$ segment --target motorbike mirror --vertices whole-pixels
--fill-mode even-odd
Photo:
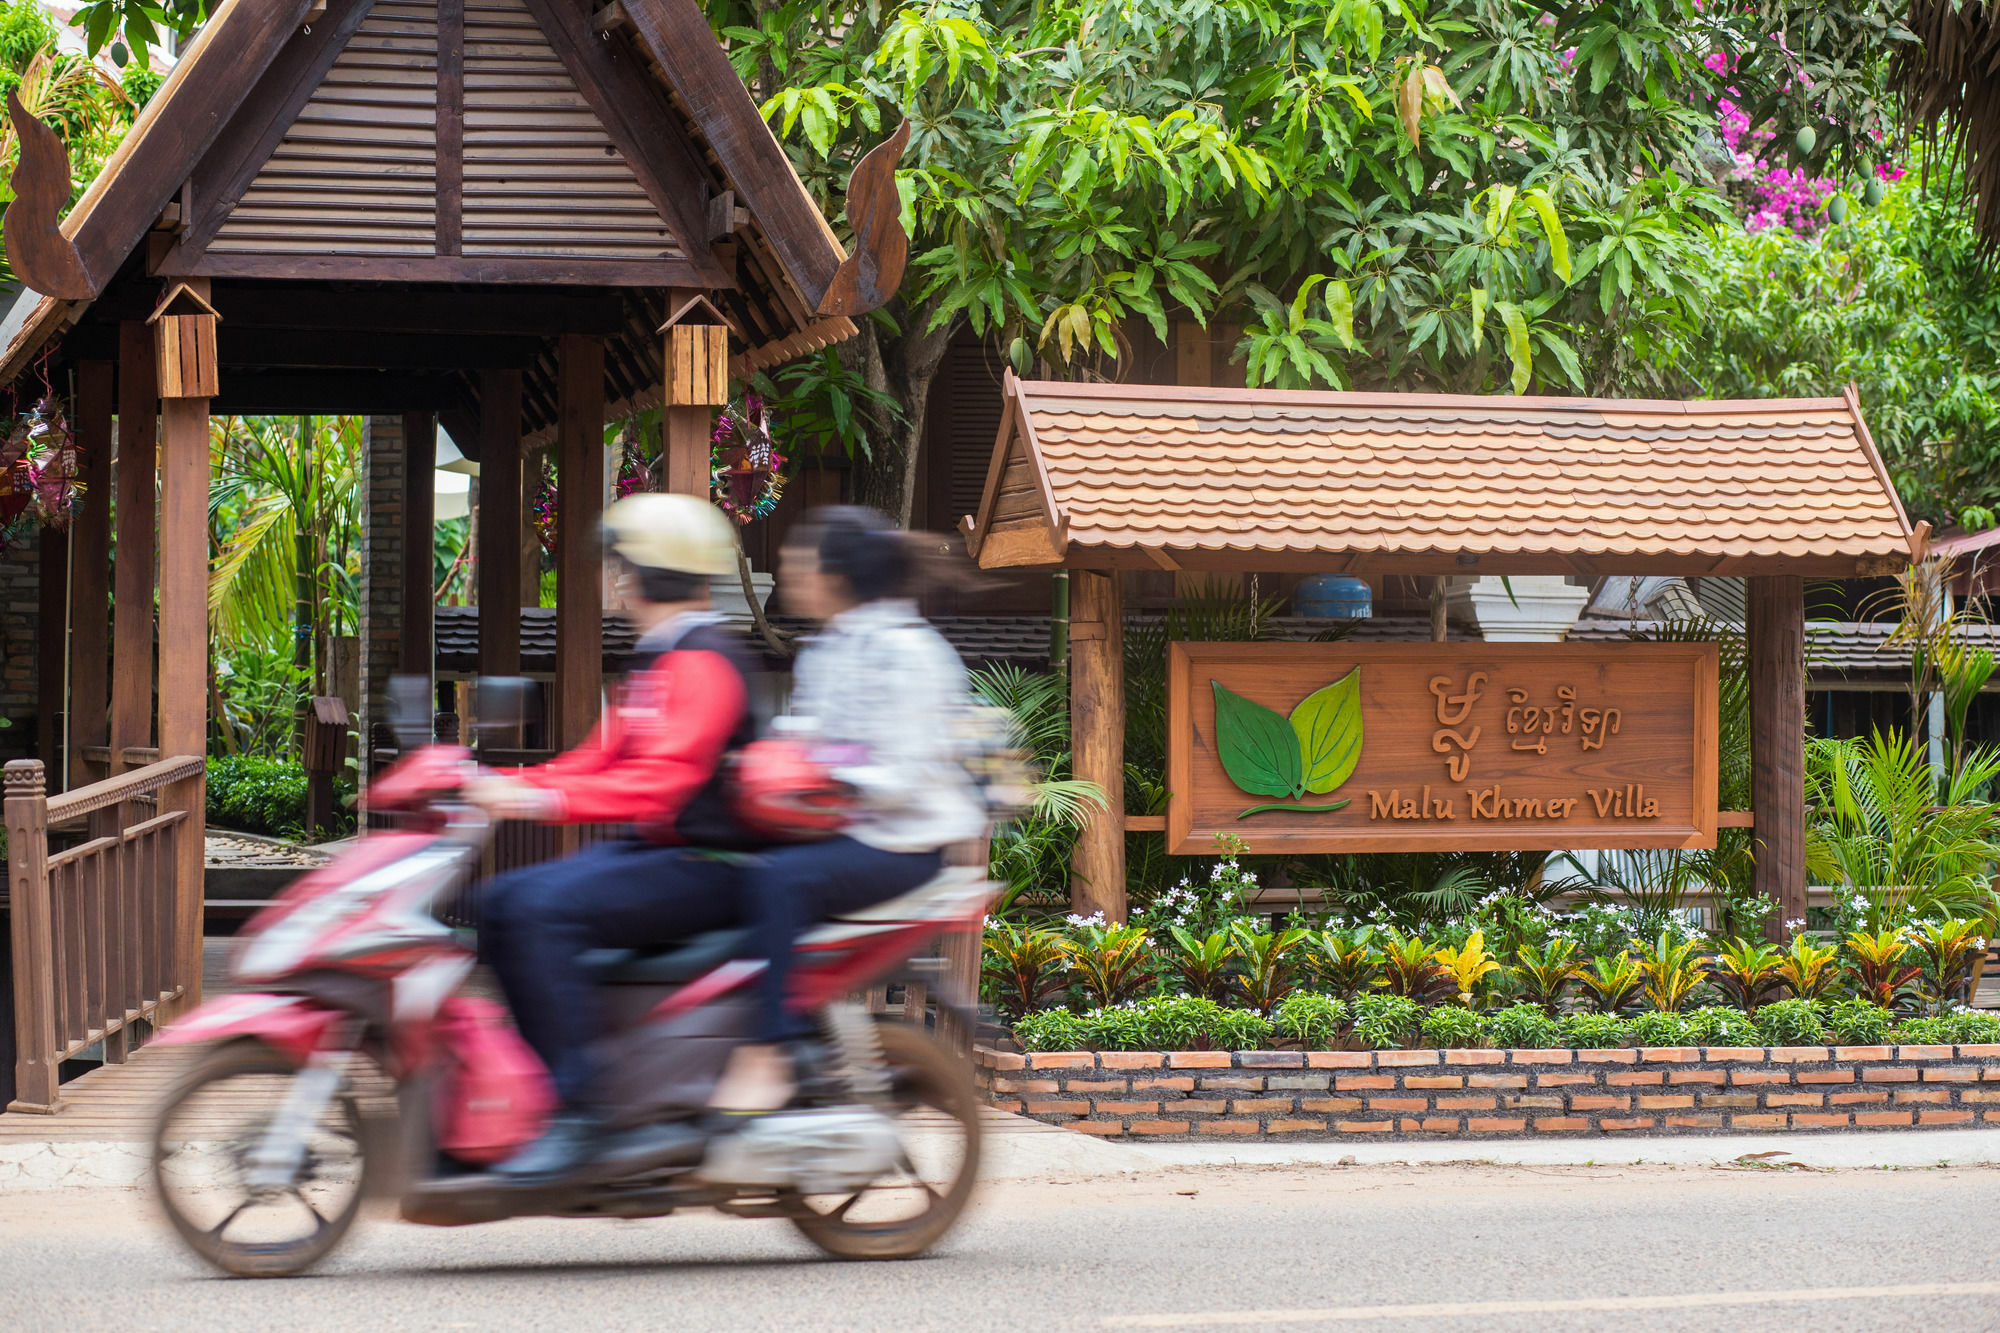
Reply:
[[[432,699],[430,683],[424,676],[398,676],[391,677],[387,690],[389,724],[399,748],[406,753],[421,747],[432,740]]]
[[[479,680],[477,692],[475,726],[481,733],[489,735],[498,732],[516,733],[530,721],[530,715],[537,693],[535,682],[519,677],[490,677]]]

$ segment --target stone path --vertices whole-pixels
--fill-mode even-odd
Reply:
[[[309,869],[325,864],[344,846],[344,842],[310,846],[226,831],[210,830],[205,837],[205,864],[208,868],[293,869]]]

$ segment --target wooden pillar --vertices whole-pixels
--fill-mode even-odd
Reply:
[[[36,753],[59,784],[65,769],[63,751],[67,698],[65,661],[68,647],[68,616],[70,533],[45,526],[39,532],[38,602],[36,632],[37,667]]]
[[[1123,598],[1118,572],[1071,571],[1070,638],[1070,681],[1073,771],[1076,778],[1093,782],[1103,789],[1109,809],[1093,813],[1075,847],[1071,893],[1072,909],[1086,916],[1102,910],[1107,921],[1122,922],[1126,914],[1123,765],[1123,741],[1125,718],[1122,635]]]
[[[408,413],[403,416],[404,473],[403,526],[398,673],[432,678],[435,658],[433,642],[433,561],[435,518],[436,416],[430,413]]]
[[[1755,866],[1752,885],[1779,905],[1769,930],[1778,939],[1785,921],[1805,918],[1807,905],[1804,792],[1805,654],[1803,580],[1796,576],[1766,576],[1749,578],[1748,613]]]
[[[665,492],[692,495],[705,499],[710,495],[710,438],[714,423],[713,408],[709,406],[670,406],[663,409],[664,428],[662,488]]]
[[[211,470],[208,397],[163,398],[160,421],[160,545],[158,739],[161,758],[205,754],[209,695],[209,648],[207,594],[209,570],[208,500]],[[204,778],[199,773],[180,786],[179,797],[192,817],[178,827],[174,845],[174,961],[183,992],[177,1013],[185,1013],[201,1003],[204,848]]]
[[[143,322],[127,321],[119,325],[118,440],[115,473],[115,556],[112,675],[109,737],[111,774],[126,770],[122,750],[152,745],[154,662],[154,612],[158,406],[153,331]]]
[[[605,459],[603,437],[605,348],[601,338],[567,333],[561,337],[558,404],[557,633],[553,748],[564,749],[580,744],[597,720],[602,690],[603,575],[598,532],[603,506]]]
[[[70,621],[70,762],[67,787],[87,785],[94,776],[80,754],[84,748],[109,744],[110,532],[114,395],[114,366],[108,361],[84,361],[78,366],[76,432],[85,493],[71,530],[72,566]]]
[[[4,772],[4,817],[9,846],[7,869],[11,908],[11,953],[16,1047],[14,1099],[0,1110],[52,1114],[62,1109],[58,1063],[52,1057],[57,1044],[56,986],[53,971],[62,964],[57,955],[47,867],[47,817],[44,769],[36,759],[7,762]]]
[[[483,372],[481,384],[480,452],[480,513],[478,523],[479,672],[483,675],[514,676],[520,672],[521,561],[518,546],[521,523],[521,473],[520,426],[522,375],[516,370]]]

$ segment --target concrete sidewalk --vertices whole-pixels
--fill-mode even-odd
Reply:
[[[1183,1143],[1117,1144],[1005,1113],[987,1112],[982,1176],[991,1181],[1052,1182],[1152,1174],[1184,1168],[1338,1167],[1469,1163],[1530,1168],[1629,1165],[1843,1169],[1905,1169],[2000,1166],[2000,1129],[1709,1137],[1413,1142]],[[17,1141],[0,1143],[0,1192],[137,1187],[147,1181],[147,1145],[129,1141]]]

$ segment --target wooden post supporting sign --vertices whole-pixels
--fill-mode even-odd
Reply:
[[[1078,779],[1096,783],[1105,793],[1108,809],[1093,812],[1076,845],[1072,867],[1071,909],[1086,916],[1101,910],[1107,921],[1123,921],[1126,914],[1123,769],[1124,697],[1122,630],[1123,597],[1117,572],[1072,571],[1069,637],[1073,772]]]
[[[1767,927],[1773,939],[1782,939],[1783,922],[1806,917],[1807,893],[1804,796],[1805,646],[1803,580],[1797,576],[1762,576],[1749,578],[1748,633],[1749,637],[1753,776],[1752,809],[1755,830],[1753,887],[1776,902],[1779,909]]]

